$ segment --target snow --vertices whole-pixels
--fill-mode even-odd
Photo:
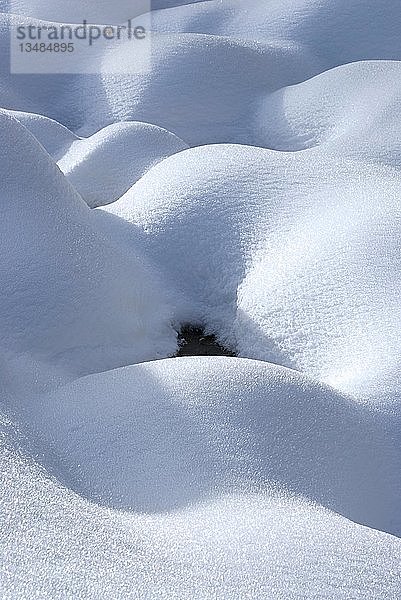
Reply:
[[[401,7],[398,0],[388,0],[384,3],[379,3],[373,0],[267,0],[207,0],[198,4],[187,3],[185,7],[173,7],[169,10],[161,10],[152,17],[152,29],[163,32],[177,31],[208,34],[248,40],[271,41],[280,40],[295,43],[300,53],[309,53],[320,61],[320,72],[327,70],[339,65],[359,61],[375,59],[399,60],[401,55],[401,42],[399,34],[399,24],[401,16]]]
[[[109,0],[97,0],[96,7],[89,0],[69,0],[68,4],[60,0],[53,0],[49,2],[46,0],[2,0],[0,7],[5,13],[8,9],[11,13],[51,21],[55,21],[65,23],[80,23],[85,18],[88,23],[109,24],[124,22],[142,12],[149,10],[151,5],[150,0],[120,0],[114,3],[110,6]],[[2,8],[3,4],[9,5],[6,9]]]
[[[309,381],[293,371],[258,361],[215,357],[210,359],[189,357],[151,362],[88,376],[20,407],[23,419],[53,450],[54,457],[62,466],[59,478],[82,495],[103,504],[144,512],[165,512],[205,499],[215,490],[236,491],[248,486],[286,488],[360,522],[376,528],[399,533],[398,494],[401,482],[397,469],[401,455],[391,439],[382,420],[334,391]]]
[[[25,128],[29,130],[51,156],[56,160],[62,157],[75,140],[79,140],[78,136],[56,121],[45,116],[27,112],[8,110],[3,110],[4,113],[16,119],[23,124]]]
[[[189,358],[158,361],[85,377],[26,406],[26,422],[44,433],[45,446],[33,448],[48,472],[25,455],[33,446],[7,421],[3,424],[5,496],[3,511],[9,525],[3,532],[4,598],[25,598],[33,588],[41,598],[67,597],[176,598],[279,598],[300,599],[313,596],[340,598],[398,598],[400,570],[400,543],[398,538],[357,524],[306,499],[317,484],[323,494],[342,504],[345,514],[357,509],[372,525],[389,524],[398,511],[386,512],[392,502],[386,487],[392,453],[388,450],[384,466],[375,450],[384,442],[377,420],[344,397],[289,370],[252,361],[226,358]],[[125,505],[131,512],[115,510]],[[319,463],[313,463],[318,449]]]
[[[267,360],[296,368],[359,398],[377,402],[389,402],[399,395],[399,363],[400,329],[394,326],[401,314],[399,233],[400,229],[399,172],[333,156],[320,151],[282,153],[242,146],[209,145],[176,154],[150,170],[126,195],[103,210],[132,224],[132,236],[125,232],[127,248],[146,247],[147,252],[169,277],[175,293],[186,300],[177,304],[177,321],[189,319],[202,322],[243,356]],[[114,227],[112,220],[109,228],[115,236]]]
[[[127,122],[110,125],[90,137],[74,141],[64,155],[58,162],[59,167],[90,207],[105,205],[113,202],[123,195],[150,168],[165,158],[180,151],[188,148],[187,144],[170,132],[154,125],[138,122]]]
[[[120,122],[108,126],[88,137],[79,137],[56,121],[43,116],[20,111],[4,110],[5,113],[15,118],[30,131],[57,163],[59,167],[75,189],[91,208],[108,204],[118,199],[150,168],[165,158],[188,147],[184,142],[169,132],[151,124],[139,122]]]
[[[0,124],[2,137],[1,156],[1,191],[2,213],[0,246],[3,259],[0,268],[2,284],[0,299],[0,347],[6,356],[26,354],[39,363],[45,362],[54,368],[62,368],[75,376],[174,353],[176,346],[175,333],[169,326],[169,306],[162,285],[152,267],[139,255],[134,260],[101,234],[96,226],[94,216],[36,140],[18,121],[6,114],[0,114]],[[15,385],[20,386],[24,377],[21,373]]]
[[[384,162],[396,166],[400,151],[398,113],[401,100],[400,65],[399,61],[366,61],[344,65],[324,73],[298,85],[288,87],[266,96],[260,100],[255,120],[255,127],[259,129],[261,145],[277,150],[292,151],[324,145],[326,149],[356,158],[368,160],[375,158],[377,162]],[[334,95],[329,92],[334,88],[339,92]]]
[[[401,6],[398,0],[155,0],[152,4],[152,62],[126,41],[99,44],[74,73],[10,73],[10,28],[13,22],[48,26],[88,19],[97,24],[122,23],[148,7],[123,0],[96,3],[52,0],[0,0],[0,335],[0,598],[17,599],[263,600],[344,599],[398,600],[401,594],[400,491],[401,204],[400,200]],[[179,328],[188,324],[200,326],[237,356],[175,358]]]

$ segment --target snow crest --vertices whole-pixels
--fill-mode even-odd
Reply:
[[[398,600],[401,594],[400,448],[401,386],[401,171],[401,5],[399,0],[155,0],[152,4],[152,70],[123,75],[118,67],[139,60],[128,41],[99,50],[100,69],[92,74],[11,74],[9,40],[12,17],[34,25],[71,24],[85,9],[94,24],[123,23],[132,17],[132,1],[70,2],[39,0],[0,1],[0,225],[0,595],[2,599],[273,600],[313,599]],[[176,357],[180,328],[189,324],[202,328],[237,357]]]

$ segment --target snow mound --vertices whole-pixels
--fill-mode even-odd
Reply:
[[[14,75],[3,69],[1,80],[5,83],[0,88],[0,106],[45,115],[63,124],[76,133],[87,136],[116,121],[140,121],[157,125],[174,133],[190,145],[220,142],[239,142],[254,143],[250,119],[255,98],[264,92],[275,91],[284,86],[295,84],[319,72],[318,65],[310,54],[291,41],[281,40],[261,41],[232,39],[228,37],[191,34],[152,34],[152,77],[149,72],[124,75],[126,65],[139,63],[141,59],[136,49],[129,40],[103,49],[98,59],[98,70],[91,75]],[[9,25],[5,14],[0,32],[0,48],[8,57]],[[33,19],[26,22],[37,26],[40,22]]]
[[[45,116],[27,112],[1,109],[3,113],[7,114],[16,119],[29,131],[33,134],[33,135],[53,158],[57,160],[62,157],[69,148],[71,144],[79,139],[75,134],[58,122]]]
[[[175,351],[175,335],[169,326],[169,310],[167,300],[153,271],[140,256],[127,256],[97,230],[94,216],[33,136],[18,121],[0,112],[1,140],[1,198],[2,210],[0,246],[3,259],[0,266],[2,284],[0,295],[0,346],[15,356],[26,355],[38,361],[61,367],[74,374],[102,370],[126,363],[169,355]]]
[[[163,159],[189,147],[175,135],[159,127],[145,123],[131,122],[121,122],[109,126],[88,138],[81,139],[73,142],[62,158],[58,161],[58,165],[69,181],[80,194],[90,207],[100,206],[113,202],[123,195],[147,170]]]
[[[97,69],[92,75],[10,75],[8,67],[2,69],[0,91],[0,105],[18,110],[39,113],[55,119],[72,130],[88,135],[118,120],[141,121],[154,124],[173,132],[190,145],[227,142],[259,144],[251,125],[256,97],[303,81],[339,65],[364,60],[401,60],[401,39],[399,33],[401,10],[398,0],[388,1],[385,7],[373,0],[297,0],[240,0],[233,4],[232,0],[187,3],[176,2],[153,6],[164,9],[152,13],[152,71],[122,75],[120,67],[141,59],[129,41],[102,47]],[[70,14],[78,16],[74,7],[60,2],[47,6],[46,2],[27,3],[21,0],[19,10],[15,0],[14,9],[22,16],[30,14],[29,24],[38,24],[40,19],[71,20]],[[105,2],[96,7],[95,21],[100,22],[103,9],[116,16],[106,21],[125,21],[132,5],[124,1],[111,7]],[[9,57],[9,17],[4,13],[0,30],[0,48],[5,58]],[[94,9],[86,2],[88,20]],[[120,76],[108,75],[115,70]],[[60,10],[66,14],[52,15]]]
[[[0,202],[0,597],[5,600],[31,599],[240,600],[400,600],[401,541],[400,505],[401,233],[400,114],[401,3],[397,0],[152,0],[152,15],[140,16],[151,30],[151,54],[127,40],[103,40],[90,52],[74,53],[78,73],[12,74],[9,39],[13,23],[48,27],[85,20],[100,24],[121,24],[148,5],[128,0],[51,0],[0,0]],[[177,352],[177,332],[182,325],[211,333],[238,358],[168,358]]]
[[[378,417],[331,390],[310,382],[297,373],[261,362],[214,357],[158,361],[86,377],[28,404],[22,411],[23,419],[52,449],[52,454],[64,467],[62,478],[79,493],[102,504],[149,513],[170,510],[201,500],[213,493],[270,485],[307,497],[356,521],[379,529],[400,533],[401,525],[398,521],[398,498],[401,482],[397,469],[401,456]]]
[[[260,103],[254,127],[260,132],[260,144],[277,150],[290,151],[300,150],[322,144],[327,151],[336,151],[349,156],[397,165],[401,156],[399,114],[401,99],[401,67],[399,62],[379,61],[354,63],[336,68],[298,85],[282,89],[265,97]]]
[[[103,211],[131,223],[131,241],[126,230],[124,245],[145,248],[148,255],[165,273],[177,298],[187,297],[187,309],[177,301],[176,310],[178,320],[204,323],[209,330],[217,332],[221,341],[236,349],[239,355],[274,362],[299,369],[346,392],[381,402],[398,396],[400,330],[394,326],[401,312],[399,242],[401,213],[399,200],[400,175],[392,170],[373,167],[314,151],[295,153],[282,153],[244,146],[216,145],[188,150],[167,159],[149,171],[130,191]],[[108,229],[122,240],[120,229],[112,218]]]
[[[401,21],[401,7],[398,0],[386,0],[385,4],[372,0],[238,0],[211,0],[197,4],[189,3],[185,6],[155,12],[152,16],[152,27],[155,31],[166,32],[187,32],[218,35],[234,38],[264,41],[281,40],[294,43],[306,50],[320,61],[320,72],[342,64],[363,60],[378,59],[401,60],[401,40],[399,34],[399,25]]]
[[[3,112],[17,119],[29,130],[54,159],[69,181],[90,207],[101,206],[115,201],[124,193],[152,166],[172,154],[188,148],[184,142],[171,133],[151,124],[139,122],[122,122],[113,124],[86,138],[81,138],[56,121],[37,114],[3,109]]]
[[[388,520],[383,511],[390,501],[388,488],[380,489],[390,458],[386,439],[369,414],[335,393],[287,370],[245,360],[215,358],[160,361],[87,377],[32,405],[29,412],[50,442],[57,443],[50,472],[60,472],[59,456],[74,465],[83,451],[81,475],[89,475],[104,491],[111,481],[123,480],[122,466],[138,492],[137,500],[152,508],[159,497],[178,508],[162,513],[122,512],[84,500],[59,482],[29,456],[42,460],[47,448],[27,437],[21,424],[0,416],[0,518],[9,525],[0,530],[0,550],[3,569],[0,588],[3,599],[24,599],[32,596],[32,590],[43,599],[66,598],[90,599],[107,598],[202,600],[249,598],[300,600],[316,595],[336,600],[358,599],[397,600],[399,594],[401,541],[392,536],[357,524],[302,499],[267,488],[254,490],[242,478],[246,473],[275,477],[313,487],[313,474],[321,484],[327,476],[325,469],[332,469],[333,479],[326,494],[345,500],[352,487],[356,490],[354,508]],[[184,479],[195,481],[194,496],[206,477],[215,477],[212,464],[242,476],[241,489],[228,491],[216,486],[203,500],[183,505],[175,490]],[[383,461],[377,488],[371,488],[371,476]],[[373,506],[384,495],[384,506]],[[76,485],[85,485],[83,479],[74,480]],[[363,497],[373,504],[363,506]]]
[[[255,97],[263,91],[275,91],[286,85],[290,85],[314,74],[313,61],[309,55],[304,55],[295,44],[280,41],[264,42],[238,40],[225,37],[194,34],[155,34],[152,38],[152,78],[141,75],[121,79],[106,77],[104,91],[107,98],[107,110],[111,111],[114,119],[125,120],[138,120],[156,124],[176,134],[191,146],[219,142],[253,142],[250,117]],[[135,49],[131,46],[121,45],[116,51],[105,56],[104,63],[105,72],[113,70],[110,63],[120,64],[123,60],[135,60]]]

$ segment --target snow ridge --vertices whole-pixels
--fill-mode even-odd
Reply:
[[[0,596],[6,600],[24,599],[260,600],[329,598],[333,600],[398,600],[401,594],[400,448],[401,248],[401,130],[401,6],[399,0],[155,0],[152,4],[152,70],[124,75],[118,68],[139,59],[127,42],[98,50],[101,69],[89,75],[14,75],[8,66],[11,13],[26,23],[74,23],[78,9],[92,15],[92,23],[123,23],[132,16],[132,1],[64,3],[58,0],[0,0],[0,133],[0,523]],[[177,332],[186,324],[201,326],[237,357],[177,357]]]

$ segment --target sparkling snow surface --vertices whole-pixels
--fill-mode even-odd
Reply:
[[[153,0],[152,71],[111,76],[112,67],[138,59],[126,41],[99,57],[105,71],[90,75],[12,75],[9,66],[10,9],[31,24],[59,19],[73,24],[78,10],[93,16],[92,22],[122,23],[131,17],[131,0],[98,1],[96,10],[90,0],[0,0],[0,384],[0,600],[121,600],[399,600],[401,596],[401,116],[401,2],[395,0]],[[188,324],[200,326],[238,357],[176,357],[178,330]]]

